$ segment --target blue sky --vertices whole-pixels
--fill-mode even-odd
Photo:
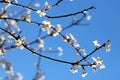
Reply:
[[[78,70],[80,71],[76,74],[72,74],[70,71],[71,66],[66,64],[59,63],[47,60],[42,58],[41,63],[40,62],[42,72],[45,72],[46,75],[45,80],[93,80],[116,80],[120,79],[119,75],[120,71],[120,63],[119,65],[120,57],[119,59],[120,53],[119,47],[120,41],[119,35],[120,33],[120,24],[119,20],[120,16],[119,17],[120,11],[120,4],[119,6],[120,1],[118,0],[108,0],[110,1],[104,0],[97,0],[93,1],[89,0],[74,0],[73,2],[69,2],[69,0],[66,0],[57,7],[48,12],[46,12],[50,15],[58,15],[62,14],[71,13],[82,10],[91,6],[95,6],[97,10],[90,10],[88,14],[92,16],[92,19],[89,21],[85,20],[81,23],[88,23],[91,25],[87,26],[73,26],[75,27],[69,29],[62,33],[72,33],[78,39],[78,43],[84,47],[88,53],[94,49],[93,43],[92,42],[97,39],[98,40],[102,43],[103,43],[109,39],[111,40],[111,51],[108,53],[105,52],[105,49],[98,51],[93,55],[91,56],[99,56],[103,59],[106,66],[106,68],[102,70],[100,70],[96,72],[92,72],[92,70],[88,68],[87,67],[88,75],[84,78],[81,77],[81,69]],[[23,75],[23,80],[32,80],[35,74],[36,69],[34,65],[34,63],[38,60],[37,56],[30,54],[30,52],[24,49],[25,50],[23,50],[16,49],[9,52],[7,52],[6,58],[13,63],[15,72],[21,72]],[[74,61],[79,58],[75,56],[75,51],[68,44],[63,42],[61,38],[59,36],[55,38],[49,38],[45,40],[46,46],[46,48],[52,47],[53,49],[57,49],[57,45],[63,47],[63,56],[59,57],[58,55],[50,53],[44,53],[42,54],[47,54],[53,57],[69,61]],[[20,23],[21,29],[24,29],[23,32],[22,36],[25,36],[31,41],[37,38],[38,29],[35,25],[31,25],[24,23]],[[66,18],[60,19],[56,19],[50,21],[55,25],[60,23],[63,27],[69,24],[72,17],[71,17],[67,19]],[[31,16],[33,20],[41,22],[41,21],[46,19],[42,19],[37,15],[33,13]],[[0,76],[4,76],[3,71],[4,70],[0,69]],[[54,3],[54,0],[50,2],[49,0],[48,1],[50,4]],[[23,3],[25,4],[28,2],[26,1]],[[75,17],[79,19],[80,16]],[[23,4],[21,0],[20,3]],[[43,0],[44,3],[46,1],[44,0]],[[43,2],[42,1],[38,1],[41,2]],[[15,8],[10,8],[13,9]]]

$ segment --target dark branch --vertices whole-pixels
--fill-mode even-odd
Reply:
[[[50,16],[46,15],[45,17],[50,18],[61,18],[65,17],[74,16],[80,14],[84,14],[84,11],[89,11],[87,10],[95,9],[95,7],[93,6],[89,7],[91,8],[84,9],[84,10],[73,13],[64,15],[56,16]]]

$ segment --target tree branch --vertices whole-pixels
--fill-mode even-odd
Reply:
[[[87,10],[95,9],[95,7],[93,6],[89,7],[91,8],[84,9],[84,10],[73,13],[64,15],[56,16],[50,16],[46,15],[45,17],[50,18],[61,18],[65,17],[74,16],[80,14],[84,14],[84,11],[89,11]]]

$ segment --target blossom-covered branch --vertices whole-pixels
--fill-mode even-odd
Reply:
[[[110,45],[107,44],[111,41],[109,39],[108,41],[100,46],[94,50],[89,54],[84,57],[80,60],[76,62],[70,62],[56,59],[46,56],[43,55],[32,50],[31,48],[27,47],[27,45],[25,45],[22,43],[21,45],[29,51],[34,54],[41,57],[54,61],[63,63],[73,65],[71,66],[76,66],[77,65],[78,67],[79,63],[81,62],[87,58],[98,50],[102,48],[102,47],[106,47]],[[20,36],[18,37],[15,36],[9,32],[4,29],[0,27],[0,31],[1,30],[7,33],[13,37],[17,40],[20,40],[21,39]],[[80,66],[87,66],[85,65],[84,65],[80,64]],[[77,50],[79,49],[74,48]],[[89,66],[91,65],[86,65]]]
[[[44,10],[39,11],[41,10],[37,10],[30,7],[19,4],[11,2],[4,1],[0,1],[0,3],[4,3],[8,4],[12,5],[11,4],[19,7],[29,9],[27,10],[32,10],[32,11],[37,13],[41,15],[42,16],[44,16],[48,18],[61,18],[65,17],[74,16],[80,14],[86,14],[83,12],[88,11],[92,9],[97,9],[93,6],[92,6],[86,9],[73,13],[63,15],[57,16],[52,16],[46,15],[46,8],[44,12]],[[61,1],[59,1],[54,5],[58,5],[62,0],[59,0]],[[47,8],[47,10],[48,10],[48,9]]]
[[[24,3],[19,3],[18,0],[0,0],[0,4],[1,9],[0,16],[0,64],[5,71],[6,69],[6,73],[10,73],[10,76],[7,76],[5,79],[13,80],[17,78],[18,80],[22,80],[23,76],[19,73],[14,72],[12,64],[12,62],[9,62],[5,56],[6,56],[7,52],[10,50],[18,48],[22,51],[24,49],[28,51],[32,54],[37,56],[38,57],[38,61],[35,65],[37,69],[34,77],[33,80],[43,80],[45,76],[45,74],[41,71],[40,67],[41,59],[44,58],[52,61],[55,62],[64,63],[62,64],[70,65],[70,71],[73,73],[77,73],[79,68],[80,69],[82,70],[82,77],[84,77],[88,74],[87,71],[86,67],[92,68],[93,71],[97,71],[99,69],[103,69],[106,67],[102,58],[98,57],[90,56],[92,55],[103,48],[108,52],[111,50],[111,44],[110,40],[108,40],[102,44],[97,40],[93,41],[94,46],[95,46],[93,50],[88,53],[85,48],[81,46],[81,44],[78,39],[79,38],[67,29],[70,29],[76,27],[82,26],[87,19],[87,21],[91,20],[91,16],[88,12],[92,10],[97,9],[93,6],[85,9],[74,11],[76,12],[68,12],[65,14],[57,13],[59,14],[48,14],[56,9],[53,7],[60,7],[63,5],[59,5],[65,2],[64,0],[57,0],[53,3],[52,4],[47,1],[40,3],[37,1],[39,3],[34,3],[32,0],[28,1],[27,5],[24,5]],[[57,56],[61,56],[63,55],[64,45],[60,46],[57,45],[57,50],[56,48],[54,49],[50,46],[51,47],[47,46],[52,45],[51,42],[48,42],[51,39],[58,39],[59,36],[59,40],[60,40],[66,44],[74,50],[73,54],[71,54],[76,56],[74,56],[75,61],[68,61],[63,59],[59,59],[56,57],[48,56],[53,54],[54,53],[59,55]],[[36,31],[33,30],[29,33],[27,33],[33,26]],[[13,7],[19,9],[18,11],[12,10]],[[66,22],[64,26],[64,21],[61,21],[61,19],[66,20]],[[29,25],[29,28],[25,30],[23,29],[27,28],[26,25]],[[44,53],[53,53],[51,54],[42,54]],[[35,33],[31,35],[32,32],[37,32]],[[58,20],[58,23],[56,23],[56,20]],[[53,44],[54,47],[57,44]],[[48,44],[48,45],[46,45],[47,42]],[[29,35],[29,37],[26,36]],[[74,0],[69,0],[72,1]],[[32,40],[30,39],[33,38]],[[56,42],[58,41],[53,41]]]

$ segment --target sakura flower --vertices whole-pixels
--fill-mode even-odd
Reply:
[[[44,43],[43,39],[38,38],[40,39],[38,39],[38,44],[39,48],[43,48],[44,47]]]
[[[53,36],[57,36],[59,33],[60,32],[62,31],[62,28],[60,24],[57,24],[57,27],[54,33],[53,32]]]
[[[104,69],[105,67],[105,66],[102,59],[99,57],[96,58],[92,57],[92,58],[95,62],[100,68],[100,69]]]
[[[63,51],[64,50],[60,47],[58,47],[58,55],[61,56],[64,54],[62,53]]]
[[[78,72],[78,70],[74,68],[71,68],[70,71],[74,74]]]
[[[56,28],[57,32],[61,32],[62,30],[62,28],[60,24],[57,24],[57,30]]]
[[[80,46],[77,42],[76,38],[74,38],[74,36],[70,33],[71,34],[66,34],[65,39],[64,37],[64,42],[67,42],[71,45],[76,48]]]
[[[28,14],[25,16],[25,20],[30,23],[31,21],[30,15]]]
[[[80,47],[80,50],[83,55],[87,55],[86,50],[84,48]]]
[[[6,51],[5,50],[4,48],[0,48],[0,55],[4,55]]]
[[[52,29],[52,25],[50,21],[46,20],[42,22],[43,27],[46,29],[48,34],[50,34],[50,33]]]
[[[88,15],[86,15],[86,18],[87,20],[91,20],[92,16]]]
[[[70,33],[71,34],[69,34],[71,39],[75,42],[76,42],[76,40],[74,36]]]
[[[16,40],[15,44],[17,44],[15,45],[21,49],[25,48],[23,46],[23,45],[25,41],[25,38],[18,38],[20,39]]]
[[[50,9],[51,7],[51,5],[46,1],[44,5],[45,8]]]
[[[75,48],[81,46],[77,43],[74,43],[73,45]]]
[[[18,3],[18,0],[13,0],[17,3]]]
[[[86,15],[86,19],[88,20],[91,20],[92,16],[90,15],[89,15],[88,11],[87,12],[86,10],[82,12]]]
[[[83,11],[84,14],[88,14],[88,11],[84,10],[86,11]]]
[[[52,26],[50,21],[46,20],[42,22],[43,26],[46,27],[51,28]]]
[[[35,7],[40,7],[40,4],[39,3],[35,3],[34,6]]]
[[[19,80],[23,80],[23,78],[22,74],[18,72],[19,73],[15,73],[15,75],[18,79]]]
[[[85,77],[88,73],[86,71],[82,71],[82,77]]]
[[[39,14],[40,17],[44,17],[46,15],[46,11],[42,10],[37,10],[36,13]]]
[[[93,40],[94,45],[97,47],[101,46],[99,42],[100,41],[95,40],[94,42]]]
[[[99,57],[96,58],[92,57],[92,59],[98,64],[96,65],[100,65],[103,64],[103,60]]]
[[[100,69],[104,69],[105,67],[105,65],[103,63],[101,66],[100,64]]]
[[[109,39],[105,45],[106,51],[107,52],[109,52],[111,50],[110,46],[111,48],[111,44]]]

